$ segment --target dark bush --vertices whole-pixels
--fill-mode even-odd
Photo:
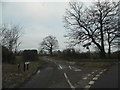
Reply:
[[[112,61],[116,59],[120,60],[120,51],[117,51],[110,54],[110,55],[106,53],[106,58],[103,58],[101,57],[99,52],[85,52],[79,53],[81,52],[76,51],[73,49],[67,49],[63,50],[63,51],[58,53],[58,52],[55,53],[55,57],[56,56],[60,58],[62,58],[68,60],[78,59],[79,60],[85,60],[83,59],[97,61],[102,60],[105,61],[103,60],[109,61],[107,60],[112,60]]]
[[[12,51],[9,51],[6,47],[2,46],[2,62],[7,63],[14,63],[15,59],[15,56]]]
[[[114,52],[109,56],[113,59],[118,59],[120,62],[120,51],[115,51],[117,52]]]
[[[37,50],[24,50],[23,53],[23,57],[24,61],[33,61],[38,60],[38,55]]]

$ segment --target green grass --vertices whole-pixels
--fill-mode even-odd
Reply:
[[[18,59],[16,63],[16,64],[2,64],[2,83],[3,81],[2,86],[4,88],[19,88],[20,86],[21,85],[26,81],[34,74],[35,74],[36,70],[37,72],[38,66],[39,68],[42,64],[43,63],[42,60],[35,61],[31,61],[29,66],[29,70],[28,70],[24,72],[23,69],[23,64],[22,57],[17,56],[19,57],[16,58]],[[17,65],[17,63],[21,63],[21,66],[19,70],[18,71]]]
[[[16,62],[16,64],[19,63],[23,63],[23,59],[22,56],[16,56],[15,64]]]
[[[77,64],[82,66],[89,67],[90,67],[103,68],[108,67],[114,64],[111,62],[78,62]]]
[[[103,68],[108,67],[114,64],[113,63],[113,62],[117,62],[119,60],[115,59],[110,60],[112,59],[101,59],[103,60],[99,59],[95,59],[97,60],[91,59],[70,59],[70,60],[62,58],[54,57],[49,57],[47,58],[51,58],[55,60],[64,61],[72,61],[77,63],[75,64],[86,67],[90,67]]]

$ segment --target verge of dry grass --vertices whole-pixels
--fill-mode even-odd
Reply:
[[[23,66],[23,62],[19,63],[21,64],[19,70],[17,67],[17,63],[15,64],[2,64],[2,87],[5,88],[19,88],[19,86],[32,76],[34,73],[35,75],[35,73],[42,63],[42,61],[40,60],[36,61],[34,61],[30,62],[29,69],[30,70],[26,70],[24,73]]]

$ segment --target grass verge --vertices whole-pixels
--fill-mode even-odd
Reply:
[[[81,66],[90,67],[101,68],[105,68],[110,66],[114,64],[111,62],[78,62],[77,64]]]
[[[23,63],[22,61],[19,69],[17,68],[17,64],[2,64],[2,87],[5,88],[19,88],[22,84],[23,83],[29,79],[33,74],[35,74],[39,67],[42,65],[43,61],[39,59],[38,61],[31,61],[29,66],[29,70],[26,70],[24,73],[23,68]],[[19,56],[18,58],[20,58]]]
[[[99,59],[93,60],[95,59],[67,59],[55,57],[46,57],[49,58],[60,61],[66,61],[70,62],[68,61],[72,62],[76,62],[76,64],[82,66],[86,67],[90,67],[103,68],[108,67],[114,64],[114,62],[117,62],[116,58],[115,60],[113,59],[114,60],[109,59],[105,60],[106,59],[103,60]]]

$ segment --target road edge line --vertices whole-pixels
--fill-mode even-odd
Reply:
[[[72,85],[67,76],[65,72],[64,75],[68,83],[72,89],[73,90],[75,90],[75,87]]]
[[[61,65],[59,65],[60,69],[63,69]]]

